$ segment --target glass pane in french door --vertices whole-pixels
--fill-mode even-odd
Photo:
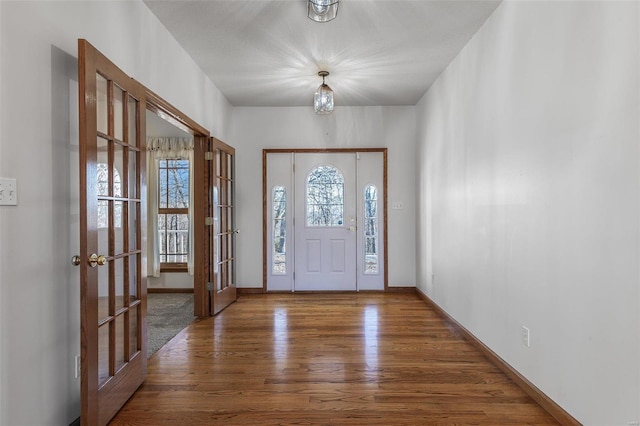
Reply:
[[[115,371],[119,371],[125,364],[128,360],[128,356],[125,347],[129,340],[125,338],[128,333],[127,325],[125,321],[126,317],[126,311],[124,311],[116,317],[115,325],[116,324],[115,330],[116,335],[115,362]]]
[[[107,380],[111,376],[110,372],[109,349],[109,322],[99,327],[98,336],[98,348],[99,346],[98,355],[98,379],[99,377],[98,383],[101,387]]]
[[[141,157],[136,128],[138,101],[123,89],[98,73],[96,77],[98,100],[96,110],[98,127],[97,150],[97,231],[98,251],[94,267],[98,267],[98,332],[99,386],[106,384],[111,377],[117,374],[140,350],[140,301],[141,279],[139,258],[141,254],[139,222],[142,202],[137,196],[140,188],[139,163]]]
[[[222,290],[233,285],[231,272],[233,259],[233,254],[232,245],[234,229],[233,217],[232,194],[232,155],[222,150],[218,150],[217,153],[219,167],[217,179],[217,185],[219,194],[220,202],[218,206],[218,215],[220,222],[220,231],[218,236],[219,270],[218,290]]]

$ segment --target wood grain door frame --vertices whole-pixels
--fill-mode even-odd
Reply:
[[[263,149],[262,156],[262,195],[263,201],[262,227],[263,241],[263,293],[267,293],[268,264],[267,258],[268,240],[267,236],[268,228],[267,218],[268,214],[267,162],[267,158],[268,154],[277,153],[288,153],[292,154],[303,153],[383,153],[383,159],[383,244],[384,274],[384,292],[389,291],[388,280],[388,196],[388,181],[387,148],[281,148],[276,149]]]
[[[198,317],[205,317],[210,315],[210,305],[206,287],[208,266],[206,251],[207,242],[205,237],[206,233],[205,220],[207,213],[208,200],[207,195],[207,184],[205,154],[208,149],[210,132],[155,93],[146,88],[147,109],[184,131],[194,136],[194,162],[193,166],[194,180],[194,212],[193,216],[194,224],[194,280],[194,315]]]
[[[194,228],[194,290],[194,315],[200,318],[215,315],[225,302],[215,300],[216,296],[207,287],[207,283],[212,281],[210,274],[212,267],[209,251],[211,237],[209,231],[209,227],[206,223],[206,218],[210,216],[210,201],[209,196],[212,161],[206,160],[207,152],[212,152],[215,146],[223,147],[234,152],[234,148],[217,139],[210,136],[210,132],[152,91],[146,88],[147,104],[147,109],[184,131],[194,136],[194,162],[193,166],[194,180]],[[235,300],[235,291],[233,299]]]

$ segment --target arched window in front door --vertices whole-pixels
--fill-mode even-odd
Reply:
[[[337,168],[327,165],[322,165],[313,169],[308,175],[306,187],[306,222],[307,226],[321,227],[324,226],[342,226],[344,222],[344,179],[342,174]]]

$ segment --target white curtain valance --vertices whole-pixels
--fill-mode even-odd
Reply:
[[[174,137],[147,137],[147,151],[156,153],[156,158],[167,159],[188,158],[194,149],[194,138]]]

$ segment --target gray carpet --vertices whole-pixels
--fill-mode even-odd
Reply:
[[[147,348],[148,358],[152,355],[182,330],[194,321],[194,304],[193,293],[149,293],[147,301],[147,340],[148,344]]]

